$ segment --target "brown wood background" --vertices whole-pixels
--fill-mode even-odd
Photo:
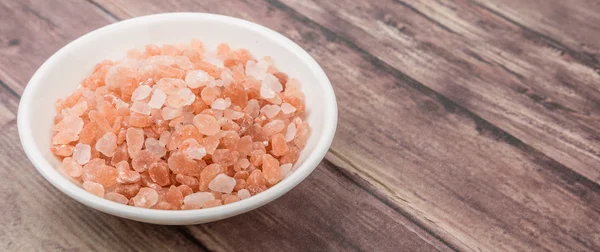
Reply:
[[[592,0],[460,0],[446,1],[424,0],[330,1],[308,0],[226,1],[220,0],[0,0],[0,161],[0,251],[436,251],[600,251],[600,2]],[[38,66],[55,51],[77,37],[107,24],[135,16],[172,11],[210,12],[247,19],[281,32],[305,48],[324,67],[335,89],[339,106],[339,123],[335,141],[325,160],[307,180],[278,200],[250,213],[204,225],[171,227],[144,224],[113,217],[82,206],[56,190],[36,172],[21,149],[16,128],[16,113],[21,92]]]

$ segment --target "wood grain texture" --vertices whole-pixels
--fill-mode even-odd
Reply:
[[[434,250],[495,251],[600,251],[600,198],[598,150],[598,76],[594,74],[594,27],[578,20],[552,28],[558,21],[542,22],[544,16],[552,16],[548,9],[516,10],[512,8],[544,4],[539,1],[528,4],[516,1],[349,1],[208,1],[174,0],[133,1],[117,0],[69,1],[65,8],[49,8],[59,1],[0,1],[0,22],[0,47],[0,123],[6,130],[0,134],[1,157],[0,186],[10,194],[0,200],[5,215],[0,220],[7,227],[0,235],[4,250],[115,250],[121,246],[129,250],[181,250],[266,251],[274,249],[289,251],[327,250],[336,251],[430,251]],[[18,145],[15,124],[17,98],[34,69],[56,49],[79,35],[114,20],[167,11],[193,11],[219,13],[243,18],[262,24],[282,33],[301,45],[322,65],[334,85],[339,105],[339,126],[333,146],[326,159],[307,180],[275,202],[246,214],[210,224],[184,227],[165,227],[136,223],[99,213],[74,202],[44,181],[26,159]],[[579,22],[590,37],[564,30],[577,27]],[[592,9],[592,1],[577,0]],[[532,17],[515,18],[528,12]],[[571,42],[586,40],[585,46]],[[580,13],[582,7],[568,9]]]
[[[310,11],[335,18],[340,5],[360,11],[364,6],[358,7],[349,2],[335,2],[337,7],[320,12],[318,4],[300,3],[308,11],[300,13],[279,2],[235,2],[155,1],[148,3],[125,1],[103,1],[102,5],[112,12],[124,14],[128,17],[167,11],[207,11],[240,17],[263,24],[288,36],[309,51],[324,68],[333,82],[339,104],[340,121],[335,141],[328,159],[341,167],[348,176],[365,187],[376,188],[375,195],[414,217],[416,222],[426,227],[456,248],[467,250],[525,251],[530,250],[595,250],[600,244],[598,216],[600,204],[597,184],[581,176],[449,99],[439,94],[368,52],[379,41],[374,39],[367,44],[354,43],[351,37],[340,29],[353,30],[352,26],[340,28],[339,23],[320,23],[323,17],[310,15]],[[464,74],[470,68],[453,62],[441,61],[447,64],[446,69],[413,69],[432,75],[437,71],[457,71]],[[432,22],[420,15],[411,16],[410,9],[398,12],[422,23]],[[442,50],[419,60],[428,61],[446,56]],[[428,30],[446,30],[435,25]],[[436,79],[442,85],[452,80]],[[388,40],[383,36],[378,38],[385,42],[397,42]],[[522,104],[515,104],[518,108],[529,109]],[[511,77],[506,74],[495,79]],[[540,106],[528,102],[527,106]]]
[[[153,249],[161,251],[194,251],[198,250],[233,251],[267,251],[276,248],[292,251],[394,251],[398,248],[406,248],[415,251],[450,251],[449,247],[425,231],[398,212],[346,178],[337,167],[329,163],[321,165],[314,174],[296,189],[268,206],[234,218],[209,224],[185,227],[164,227],[128,221],[97,212],[75,202],[55,189],[40,176],[31,165],[18,145],[15,121],[17,99],[29,74],[26,70],[14,71],[10,63],[12,57],[0,58],[0,70],[11,75],[0,78],[9,80],[13,86],[3,84],[4,89],[0,90],[0,125],[5,125],[6,130],[0,136],[0,145],[3,149],[1,167],[10,167],[2,171],[11,174],[1,178],[0,183],[10,188],[8,197],[1,199],[11,214],[4,216],[2,222],[10,225],[0,237],[0,241],[7,244],[3,250],[82,250],[113,251],[117,250],[146,251]],[[35,17],[23,16],[14,9],[12,24],[3,28],[12,32],[10,36],[19,38],[19,43],[9,43],[12,51],[24,53],[31,66],[39,65],[46,57],[25,50],[45,38],[37,32],[39,27],[28,28],[27,23],[34,23],[40,27],[53,22],[43,16],[54,16],[51,9],[52,2],[35,2],[39,5],[24,5],[27,10],[37,13]],[[66,34],[55,41],[58,46],[67,42],[72,34],[77,34],[80,30],[69,30],[68,21],[74,22],[81,16],[69,14],[73,11],[60,10],[65,25],[55,29],[57,33]],[[102,9],[101,15],[91,16],[99,22],[109,22],[114,18]],[[50,50],[55,45],[49,44],[41,51]],[[89,25],[86,31],[94,29],[96,25]],[[51,222],[43,219],[51,217]],[[36,234],[21,238],[27,234]]]
[[[506,20],[470,1],[411,1],[389,0],[370,2],[347,0],[333,2],[327,1],[304,1],[284,0],[290,7],[341,36],[386,63],[441,94],[538,150],[595,182],[600,182],[600,83],[600,77],[593,68],[572,58],[584,56],[558,46],[547,39]],[[533,12],[536,8],[527,8]]]

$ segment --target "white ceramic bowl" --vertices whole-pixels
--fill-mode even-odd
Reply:
[[[317,166],[324,157],[333,139],[337,122],[337,103],[332,87],[325,73],[314,59],[305,51],[291,40],[272,30],[254,23],[226,16],[198,13],[169,13],[135,18],[112,24],[89,33],[73,41],[52,55],[33,75],[25,90],[21,99],[18,114],[18,130],[24,150],[31,161],[41,174],[58,189],[74,199],[88,206],[109,214],[143,222],[175,225],[204,223],[229,217],[255,209],[279,197],[293,188],[308,176]],[[219,42],[227,42],[234,48],[240,47],[247,48],[257,57],[270,55],[279,69],[300,81],[306,97],[307,121],[312,128],[312,132],[299,160],[291,174],[275,186],[251,198],[234,203],[214,208],[196,210],[176,211],[145,209],[120,204],[93,196],[58,173],[56,169],[61,163],[50,151],[55,101],[72,93],[84,78],[91,73],[96,63],[106,59],[118,60],[124,58],[127,51],[133,48],[142,48],[147,44],[157,44],[183,42],[189,42],[194,38],[201,38],[207,48],[214,49]]]

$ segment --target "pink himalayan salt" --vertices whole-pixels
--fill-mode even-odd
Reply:
[[[208,186],[210,190],[225,193],[231,193],[236,183],[235,179],[224,174],[218,174],[209,184]]]
[[[251,196],[250,192],[246,189],[242,189],[237,192],[237,196],[242,200],[246,199],[250,197],[251,197]]]
[[[172,185],[167,192],[165,196],[167,202],[169,203],[176,208],[180,208],[183,203],[184,197],[184,196],[181,190],[180,191],[178,187]]]
[[[176,181],[184,185],[190,186],[192,188],[197,188],[199,184],[198,183],[198,179],[194,177],[181,174],[177,174],[175,178],[176,178]]]
[[[105,199],[115,202],[126,205],[129,201],[124,195],[114,192],[110,192],[105,194]]]
[[[219,145],[220,143],[220,139],[214,136],[210,136],[203,139],[202,145],[205,149],[207,154],[208,154],[212,155]]]
[[[52,153],[56,155],[65,157],[70,156],[72,155],[74,148],[74,146],[65,144],[61,144],[59,145],[54,145],[51,149]]]
[[[243,158],[238,160],[237,164],[240,168],[245,169],[249,167],[250,163],[248,159],[247,158]]]
[[[168,165],[164,161],[160,161],[151,165],[148,170],[150,178],[153,179],[151,180],[161,186],[166,186],[170,184],[171,184],[170,175],[170,171]]]
[[[159,109],[165,104],[166,98],[167,97],[165,93],[159,89],[155,89],[153,92],[151,97],[149,101],[148,102],[148,106],[151,108],[155,109]]]
[[[158,139],[160,146],[166,146],[167,143],[170,137],[171,133],[172,132],[167,131],[163,131],[160,135],[159,140]]]
[[[142,148],[144,143],[144,132],[142,129],[138,128],[131,127],[127,129],[126,135],[127,149],[130,157],[135,157]]]
[[[226,109],[223,116],[228,119],[235,120],[241,119],[244,115],[244,113],[242,112],[237,111],[229,109]]]
[[[228,98],[224,99],[220,98],[217,98],[212,102],[211,107],[213,109],[220,110],[224,110],[230,106],[231,104],[231,100]]]
[[[152,138],[148,137],[150,138],[146,138],[145,144],[145,148],[150,152],[156,156],[160,158],[166,155],[166,148],[160,144],[159,140]]]
[[[208,86],[214,85],[214,78],[204,71],[200,70],[195,70],[187,73],[185,80],[189,88],[195,89],[203,86],[210,85]]]
[[[220,89],[217,87],[204,87],[200,93],[201,100],[202,99],[203,100],[205,104],[212,104],[212,102],[220,96]]]
[[[220,126],[215,118],[215,117],[208,115],[203,114],[199,114],[194,117],[193,122],[194,124],[202,134],[212,136],[210,135],[214,135],[219,132],[220,128]]]
[[[69,157],[65,157],[67,158],[64,158],[61,166],[66,173],[70,176],[74,178],[81,176],[82,172],[82,166],[76,162],[73,158]]]
[[[218,149],[216,150],[215,150],[212,156],[212,158],[213,162],[225,167],[231,166],[235,164],[239,158],[239,153],[236,151],[232,151],[228,149]]]
[[[269,137],[283,130],[285,126],[284,122],[281,120],[274,120],[270,122],[269,122],[262,127],[262,131],[265,136]]]
[[[249,100],[246,107],[245,106],[244,112],[253,118],[259,117],[258,116],[260,111],[260,107],[258,101],[254,99],[250,100]]]
[[[310,134],[310,126],[305,122],[301,123],[303,124],[298,125],[298,127],[295,139],[294,138],[294,143],[297,147],[303,149],[307,141]]]
[[[73,107],[66,109],[66,114],[79,117],[79,116],[83,115],[84,112],[87,111],[88,107],[87,101],[83,100],[74,105]]]
[[[162,115],[163,119],[167,120],[171,120],[181,115],[183,110],[182,109],[181,107],[176,108],[167,106],[163,108],[162,109]]]
[[[287,163],[285,164],[284,164],[280,166],[280,171],[282,172],[280,172],[282,177],[287,177],[287,176],[291,170],[292,169],[292,165],[291,163]]]
[[[296,126],[294,122],[292,122],[288,125],[285,136],[285,141],[288,142],[292,141],[295,137],[297,131]]]
[[[85,144],[77,143],[73,151],[73,159],[78,162],[81,166],[85,164],[90,160],[91,156],[91,146],[87,144]]]
[[[131,111],[141,114],[146,115],[150,115],[152,108],[145,102],[139,101],[135,101],[131,107]]]
[[[281,104],[281,110],[283,114],[289,114],[293,113],[297,110],[294,106],[290,105],[292,104],[286,103],[285,102]]]
[[[140,174],[137,172],[129,169],[129,165],[128,165],[127,161],[121,161],[117,166],[118,175],[117,176],[117,182],[123,184],[130,184],[139,182],[141,178]]]
[[[101,184],[88,181],[84,181],[82,185],[85,190],[99,197],[104,197],[105,190],[103,186]]]
[[[286,141],[285,142],[285,138],[282,133],[278,133],[273,136],[271,140],[272,150],[273,155],[278,156],[282,156],[288,153],[289,152],[289,148]]]
[[[246,62],[245,72],[247,76],[253,78],[257,80],[263,80],[266,74],[269,67],[269,63],[263,60],[260,60],[257,62],[253,60],[250,60]]]
[[[283,87],[279,81],[276,77],[269,73],[267,73],[261,84],[263,86],[268,86],[269,88],[270,89],[276,93],[283,91]]]
[[[56,131],[66,133],[70,133],[76,135],[80,133],[83,128],[84,124],[83,120],[78,116],[68,115],[63,117],[63,118],[58,124],[54,125],[53,130]]]
[[[146,85],[141,85],[137,88],[136,88],[131,97],[131,100],[136,101],[142,100],[148,97],[152,91],[152,89],[150,86]]]
[[[223,205],[222,201],[220,199],[216,199],[214,200],[206,201],[203,206],[203,208],[210,208],[219,206]]]
[[[230,204],[241,200],[240,197],[239,197],[235,195],[229,195],[223,198],[223,204]]]
[[[131,164],[133,169],[137,172],[141,173],[146,171],[153,164],[159,160],[159,157],[158,157],[148,150],[144,149],[144,150],[139,151],[137,155],[133,158]]]
[[[276,116],[281,110],[281,109],[279,106],[275,105],[265,105],[260,111],[268,118],[272,118]]]
[[[264,177],[267,183],[272,186],[279,182],[282,178],[279,162],[277,159],[268,154],[264,154],[263,157],[262,172],[263,170]]]
[[[184,204],[192,209],[197,209],[201,208],[204,204],[204,203],[215,199],[214,195],[212,193],[208,192],[198,192],[185,196],[183,200]]]
[[[195,99],[195,96],[189,88],[181,88],[175,91],[174,91],[167,95],[167,97],[166,102],[168,106],[175,108],[179,108],[184,106],[191,105]]]
[[[186,148],[185,152],[190,158],[198,160],[202,159],[207,153],[205,148],[203,147],[192,147],[187,149]]]
[[[253,150],[252,143],[253,145],[252,137],[247,135],[242,137],[241,137],[237,145],[237,149],[240,154],[240,156],[244,157],[249,155],[252,151]]]
[[[278,71],[271,64],[272,60],[268,57],[256,62],[246,50],[228,50],[220,55],[221,59],[213,65],[203,60],[203,45],[197,43],[191,47],[187,45],[151,47],[144,52],[132,53],[130,59],[118,63],[119,67],[105,67],[106,86],[84,84],[78,95],[59,106],[60,115],[56,119],[57,124],[67,116],[82,116],[84,124],[78,135],[68,131],[55,131],[52,152],[59,156],[70,157],[77,143],[98,146],[90,149],[90,158],[97,157],[82,167],[82,180],[108,185],[112,184],[109,190],[120,194],[127,199],[135,196],[142,187],[149,187],[158,193],[159,199],[152,209],[191,209],[182,205],[183,197],[193,193],[193,189],[186,185],[176,186],[172,193],[179,201],[167,202],[166,195],[169,189],[162,187],[184,182],[183,178],[199,178],[197,189],[212,191],[215,198],[204,203],[204,208],[238,201],[245,189],[249,196],[266,190],[271,184],[269,177],[270,161],[262,158],[267,152],[273,155],[280,155],[280,173],[285,174],[297,159],[300,150],[305,144],[311,129],[299,118],[289,119],[294,113],[304,111],[304,99],[298,81]],[[118,165],[117,169],[105,164],[128,164],[131,154],[142,152],[161,156],[163,148],[165,159],[157,157],[157,162],[141,174],[131,170],[126,165]],[[210,190],[207,185],[219,174],[235,179],[234,194],[224,194]],[[201,133],[193,120],[200,113],[214,118],[217,125],[216,133],[210,135]],[[117,136],[113,157],[109,158],[100,151],[105,145],[101,139],[108,131]],[[132,184],[117,184],[118,171],[130,171],[140,176],[139,182]],[[131,127],[140,127],[140,141],[129,141],[126,130]],[[177,109],[173,118],[164,119],[162,107],[166,104]],[[185,128],[190,125],[197,133],[189,132],[172,137],[171,131]],[[208,83],[199,83],[191,68],[201,69],[198,76],[212,81]],[[134,166],[145,165],[144,158],[132,155]],[[175,157],[176,171],[172,171],[166,161],[170,157]],[[272,123],[274,117],[285,121]],[[131,108],[136,101],[142,103],[141,110],[137,104]],[[162,186],[155,182],[153,176],[162,182]],[[146,58],[151,56],[153,64],[149,64]],[[213,176],[202,186],[202,180]],[[187,152],[200,159],[191,159]],[[143,103],[150,107],[150,111],[144,108]],[[71,162],[79,165],[73,156]],[[151,93],[158,100],[152,101]],[[193,187],[195,183],[187,181]],[[222,167],[215,163],[226,165]]]
[[[106,132],[100,139],[98,139],[95,145],[95,149],[97,150],[104,155],[108,157],[112,157],[115,152],[117,148],[117,137],[114,133],[110,132]]]
[[[190,176],[196,176],[200,175],[202,167],[199,167],[197,163],[192,159],[185,154],[180,152],[176,152],[171,154],[168,160],[168,166],[174,174],[182,174]]]
[[[145,187],[140,189],[136,196],[132,198],[134,205],[138,207],[149,208],[155,205],[158,201],[158,194],[156,190],[149,188]]]
[[[208,186],[209,184],[218,174],[222,172],[222,169],[220,165],[216,164],[212,164],[207,166],[200,172],[199,189],[201,191],[206,191],[209,189]]]

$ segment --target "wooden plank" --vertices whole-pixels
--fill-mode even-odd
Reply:
[[[472,113],[376,58],[344,37],[339,36],[328,29],[336,29],[336,24],[319,25],[281,4],[267,5],[261,2],[182,1],[113,1],[101,3],[111,12],[127,14],[119,18],[169,11],[207,11],[240,17],[263,24],[288,36],[308,50],[322,65],[335,85],[340,111],[338,132],[328,159],[344,169],[340,170],[366,188],[377,188],[372,193],[399,210],[410,214],[412,218],[458,249],[471,251],[596,250],[600,247],[600,222],[600,199],[598,185],[582,177]],[[325,13],[319,11],[317,3],[303,2],[316,13],[314,17],[317,22],[321,22]],[[336,6],[354,6],[350,3],[336,1]],[[376,46],[376,42],[366,35],[365,40]],[[399,12],[413,18],[409,11]],[[429,30],[444,30],[439,27],[430,27]],[[431,22],[421,17],[421,23]],[[336,11],[327,10],[335,17]],[[432,60],[432,56],[420,60]],[[503,74],[502,78],[513,78]]]
[[[478,115],[531,146],[595,182],[600,182],[600,107],[600,77],[593,68],[576,60],[566,51],[559,51],[558,47],[537,35],[523,32],[522,28],[495,15],[479,5],[468,1],[410,1],[388,0],[372,3],[350,0],[332,2],[284,0],[285,4],[335,33],[339,33],[351,44],[358,47]]]
[[[14,113],[3,113],[0,105],[0,120],[5,115],[10,124],[5,135],[0,136],[0,145],[12,150],[2,154],[5,163],[0,163],[2,167],[12,167],[6,171],[12,175],[2,177],[8,181],[0,181],[20,193],[18,198],[2,200],[9,205],[20,204],[28,209],[25,216],[6,215],[6,222],[17,222],[16,227],[6,230],[14,236],[0,236],[1,241],[12,240],[11,246],[17,250],[39,250],[44,244],[35,240],[49,232],[59,233],[47,235],[57,249],[70,249],[89,250],[99,242],[107,243],[98,246],[98,250],[115,250],[120,246],[139,251],[147,250],[151,247],[161,250],[165,248],[186,250],[219,250],[252,251],[284,248],[288,251],[312,251],[325,249],[333,251],[395,251],[398,247],[416,251],[447,251],[451,249],[397,212],[345,178],[334,165],[323,165],[306,181],[296,189],[270,205],[238,217],[206,225],[183,227],[162,227],[127,221],[90,210],[61,194],[39,176],[18,147],[18,138],[14,123]],[[23,26],[19,34],[20,42],[13,45],[19,49],[30,47],[32,42],[40,39],[40,34],[22,24],[30,22],[50,22],[38,17],[55,15],[50,7],[53,2],[45,2],[45,5],[26,6],[37,13],[38,20],[33,17],[12,20],[12,26]],[[12,74],[1,78],[11,81],[11,87],[24,85],[29,73],[24,71],[14,71],[4,58],[5,65],[0,65],[0,71]],[[45,57],[29,54],[28,58],[33,65],[41,63]],[[57,33],[65,34],[65,38],[70,36],[70,27],[55,28]],[[35,224],[48,216],[54,221],[43,223],[45,227],[37,229]],[[17,107],[15,102],[7,104],[7,110],[14,112]],[[7,89],[0,94],[14,99],[18,94],[10,95]],[[82,237],[75,242],[68,240],[78,234]],[[19,237],[33,231],[37,236]],[[111,15],[104,13],[98,19],[105,17],[109,21]],[[29,187],[28,182],[36,182],[34,187]],[[128,239],[133,239],[133,244],[127,245]],[[12,185],[9,181],[15,181],[19,186]],[[111,229],[118,229],[118,232],[110,233]],[[199,238],[205,245],[198,242],[195,237]],[[21,92],[22,86],[15,89]],[[22,16],[18,12],[14,17]]]
[[[44,60],[49,57],[60,48],[72,40],[92,30],[110,23],[115,20],[91,4],[85,1],[74,0],[54,1],[25,0],[21,1],[0,0],[0,21],[0,35],[0,77],[11,89],[20,94],[31,76]],[[48,9],[59,5],[60,8]]]
[[[498,1],[488,1],[474,0],[483,7],[498,16],[520,27],[522,33],[526,36],[536,37],[547,42],[582,64],[587,65],[593,68],[597,71],[600,70],[600,43],[598,39],[600,36],[600,5],[599,1],[587,0],[557,1],[556,0],[540,1],[522,1],[518,0]]]

